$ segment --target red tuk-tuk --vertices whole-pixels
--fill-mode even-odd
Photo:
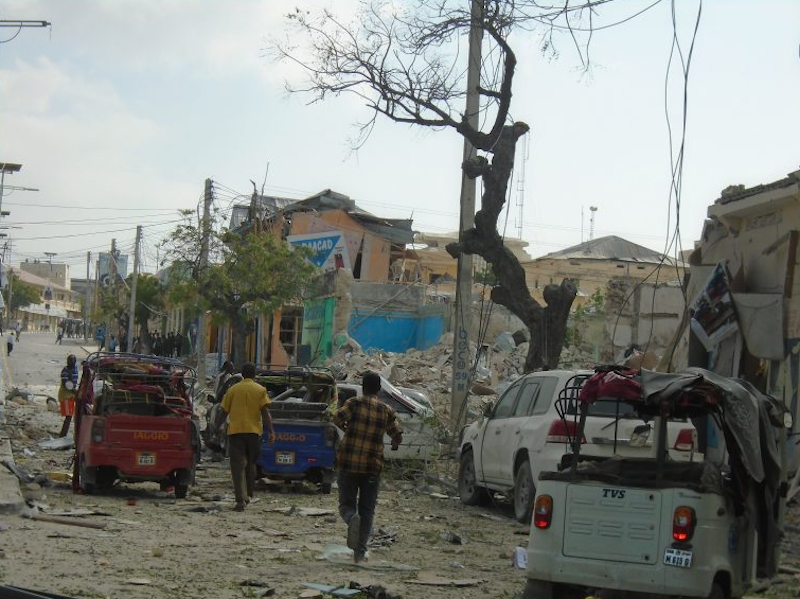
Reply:
[[[111,488],[117,481],[133,482],[152,481],[160,483],[163,488],[174,487],[176,498],[186,497],[189,485],[194,483],[196,465],[199,460],[200,444],[199,429],[192,405],[192,390],[196,380],[196,370],[175,359],[137,354],[95,352],[85,360],[78,391],[75,415],[75,450],[73,490],[88,493]]]

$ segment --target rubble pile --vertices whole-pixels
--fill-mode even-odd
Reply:
[[[339,349],[325,364],[345,382],[359,382],[362,374],[369,370],[376,371],[396,386],[416,389],[427,395],[442,422],[448,422],[451,397],[452,371],[453,333],[446,333],[438,344],[426,350],[412,349],[404,353],[395,353],[378,350],[365,352],[354,342],[343,344]],[[493,399],[523,373],[528,347],[527,335],[523,332],[498,334],[493,344],[480,346],[470,341],[468,364],[475,369],[470,390],[467,422],[475,419],[482,413],[483,405]],[[572,369],[590,368],[597,363],[592,354],[592,348],[570,347],[563,350],[561,367]]]

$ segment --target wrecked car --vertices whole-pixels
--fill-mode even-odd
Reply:
[[[403,429],[403,441],[397,450],[391,450],[391,439],[387,435],[384,440],[384,459],[391,460],[431,459],[440,456],[444,430],[437,426],[437,421],[432,406],[421,403],[427,399],[420,391],[421,398],[415,398],[396,387],[383,377],[381,377],[381,388],[377,398],[394,409]],[[362,388],[360,384],[350,383],[338,383],[339,405],[343,405],[347,400],[362,395]]]
[[[791,421],[786,408],[745,381],[723,377],[699,368],[690,368],[678,373],[659,373],[645,370],[635,373],[599,372],[585,385],[578,398],[578,410],[571,409],[575,399],[563,399],[561,413],[573,432],[571,450],[561,471],[543,472],[539,479],[528,544],[525,599],[553,599],[590,595],[617,597],[701,597],[725,599],[742,597],[756,579],[770,579],[777,571],[780,519],[785,501],[785,470],[781,465],[782,444]],[[583,454],[590,407],[600,402],[629,405],[639,417],[653,422],[656,450],[652,456],[641,458],[617,457],[601,460]],[[716,455],[707,452],[696,461],[678,463],[670,459],[668,425],[669,418],[696,418],[718,434]]]
[[[196,378],[195,370],[175,359],[134,354],[97,352],[86,357],[76,399],[75,422],[75,449],[73,490],[88,493],[110,489],[116,481],[134,482],[147,481],[160,482],[163,488],[174,487],[175,497],[186,497],[189,485],[194,483],[200,448],[199,428],[193,414],[192,391]]]
[[[576,396],[582,385],[592,375],[591,371],[553,370],[526,374],[509,386],[494,405],[489,405],[481,418],[461,431],[459,481],[459,494],[463,504],[472,505],[487,503],[493,491],[509,495],[513,499],[515,518],[521,522],[528,522],[533,504],[539,472],[556,470],[564,454],[569,451],[569,441],[574,432],[574,425],[562,418],[557,411],[556,399],[568,395]],[[651,455],[654,451],[653,439],[647,435],[651,428],[627,406],[609,406],[598,404],[590,408],[585,427],[584,453],[599,457],[625,456],[632,457]],[[668,442],[671,456],[676,460],[690,460],[696,450],[696,431],[689,421],[675,420],[668,423]]]
[[[258,476],[279,480],[306,480],[318,485],[322,493],[330,493],[334,479],[335,457],[339,439],[339,430],[332,422],[332,409],[336,407],[337,388],[335,378],[331,372],[322,368],[303,367],[289,368],[274,368],[259,366],[256,370],[255,381],[265,387],[271,399],[269,408],[275,431],[275,443],[270,443],[267,433],[263,435],[260,455],[257,460]],[[222,385],[206,415],[206,428],[203,435],[207,446],[218,451],[227,452],[227,423],[218,429],[213,426],[223,398],[228,389],[242,379],[241,374],[235,374]]]

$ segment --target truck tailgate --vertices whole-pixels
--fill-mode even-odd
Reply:
[[[113,446],[122,446],[134,449],[141,448],[155,449],[162,448],[180,448],[191,449],[191,420],[183,418],[159,416],[155,417],[131,416],[123,414],[118,414],[106,418],[106,442]]]
[[[582,484],[568,485],[563,550],[565,556],[640,564],[656,564],[659,560],[659,539],[661,495],[657,490],[609,487]]]

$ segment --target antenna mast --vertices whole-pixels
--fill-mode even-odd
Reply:
[[[530,135],[526,133],[524,146],[521,159],[521,167],[517,182],[517,200],[516,204],[518,210],[516,227],[517,229],[517,239],[522,239],[525,190],[527,164],[530,152]]]
[[[589,239],[590,241],[594,239],[595,227],[595,218],[598,207],[596,206],[590,206],[590,213],[591,211],[590,220],[590,224]]]

